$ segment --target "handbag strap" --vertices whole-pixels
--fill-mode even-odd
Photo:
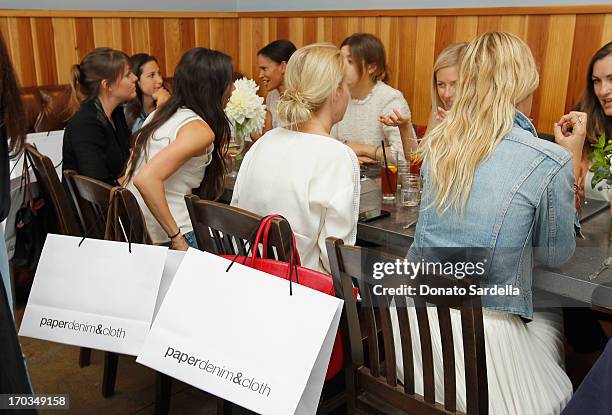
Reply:
[[[258,248],[260,241],[264,241],[264,253],[267,253],[265,246],[266,247],[268,239],[268,235],[271,225],[271,221],[276,218],[286,221],[290,230],[292,229],[288,221],[282,215],[268,215],[261,219],[253,237],[250,238],[249,243],[249,250],[246,254],[243,261],[243,265],[246,265],[247,258],[251,260],[250,266],[253,266],[257,255]],[[287,279],[289,280],[290,294],[292,296],[292,290],[293,276],[295,272],[296,283],[299,283],[298,276],[298,267],[300,261],[296,246],[295,237],[291,231],[292,236],[291,254],[288,262]],[[236,254],[225,271],[228,272],[240,254]]]

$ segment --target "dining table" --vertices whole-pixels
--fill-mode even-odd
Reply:
[[[555,305],[568,307],[589,307],[612,316],[612,266],[605,266],[607,259],[612,257],[612,242],[609,238],[610,223],[611,219],[609,202],[602,200],[593,200],[587,199],[583,201],[581,224],[582,237],[576,237],[576,248],[572,257],[563,265],[555,268],[536,265],[532,278],[532,287],[535,293],[534,297],[540,301],[543,306]],[[388,216],[369,221],[359,221],[357,225],[357,245],[367,246],[399,256],[405,256],[413,241],[419,214],[419,207],[408,207],[401,205],[398,200],[388,201],[382,200],[380,209],[390,212]],[[221,200],[227,203],[231,201],[234,179],[228,177],[225,182],[225,190]],[[379,182],[380,178],[374,175],[373,179]]]

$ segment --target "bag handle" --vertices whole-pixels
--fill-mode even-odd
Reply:
[[[266,247],[268,239],[268,235],[271,225],[271,221],[277,218],[286,221],[292,234],[292,241],[290,257],[288,263],[287,279],[289,279],[290,295],[292,295],[293,274],[295,274],[296,283],[299,283],[298,276],[298,268],[300,260],[296,245],[295,239],[289,223],[282,215],[268,215],[261,219],[257,228],[254,233],[254,237],[249,238],[249,248],[242,263],[245,266],[248,257],[251,261],[250,266],[253,266],[254,262],[257,257],[257,252],[260,241],[264,240],[264,253],[267,253]],[[236,254],[225,271],[228,272],[240,254]]]

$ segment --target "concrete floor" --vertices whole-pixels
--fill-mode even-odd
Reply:
[[[70,410],[58,413],[81,414],[102,414],[106,415],[123,414],[154,414],[155,375],[153,370],[135,362],[135,357],[121,356],[119,360],[115,395],[107,399],[102,397],[101,388],[104,354],[100,351],[92,351],[91,365],[84,368],[78,367],[79,348],[25,337],[20,337],[22,350],[25,355],[34,390],[39,394],[66,393],[70,395]],[[203,415],[216,414],[216,397],[178,381],[173,381],[170,414]],[[16,312],[17,321],[20,322],[24,309],[22,305]],[[59,411],[41,410],[39,414],[57,414]],[[233,413],[247,414],[246,411],[238,410]]]

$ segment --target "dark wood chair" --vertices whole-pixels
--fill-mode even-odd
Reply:
[[[99,239],[105,239],[106,222],[110,205],[110,199],[111,191],[113,187],[106,183],[89,177],[80,175],[71,170],[65,170],[63,174],[79,219],[85,237]]]
[[[374,262],[395,262],[398,257],[344,244],[342,240],[329,237],[326,242],[336,295],[345,301],[341,325],[345,355],[346,386],[349,395],[348,414],[363,413],[456,414],[456,396],[455,360],[450,308],[460,309],[463,341],[467,406],[467,414],[488,414],[488,392],[481,299],[470,295],[449,297],[445,296],[375,296],[373,292],[374,283],[371,276]],[[428,315],[428,305],[437,307],[443,357],[444,405],[435,402],[434,362]],[[413,350],[409,319],[406,306],[414,306],[417,318],[423,369],[424,396],[415,393]],[[468,283],[455,280],[451,281],[441,277],[418,276],[414,281],[423,282],[440,287],[449,287]],[[404,377],[398,382],[395,343],[400,340]],[[395,300],[400,339],[394,339],[390,304]],[[353,281],[357,281],[362,299],[359,305],[353,295]],[[362,330],[368,333],[366,360],[362,340]],[[408,297],[412,298],[413,304],[408,305]],[[400,278],[388,274],[385,278]]]
[[[111,211],[111,193],[114,191],[112,186],[100,181],[85,176],[79,175],[75,172],[67,169],[63,174],[68,187],[81,224],[81,227],[84,231],[83,236],[90,238],[101,239],[113,239],[110,233],[111,227],[107,225],[109,211]],[[118,354],[110,352],[105,352],[103,377],[102,386],[102,395],[106,398],[112,396],[114,393],[118,360]],[[87,349],[89,354],[91,353],[91,349]]]
[[[80,228],[76,221],[75,213],[63,186],[57,174],[54,166],[50,158],[38,152],[36,148],[30,144],[26,144],[25,149],[25,155],[33,169],[37,181],[39,186],[39,191],[46,201],[50,202],[57,220],[58,231],[64,235],[75,236],[80,236],[81,232]]]
[[[82,236],[82,231],[81,227],[76,220],[76,212],[66,193],[65,189],[57,175],[55,168],[50,158],[40,153],[30,144],[26,144],[25,151],[25,155],[33,168],[39,187],[40,192],[46,201],[50,202],[57,220],[58,230],[62,235],[77,236]],[[90,365],[91,349],[87,348],[80,348],[79,359],[79,367],[84,367]]]
[[[252,235],[253,231],[257,228],[262,217],[251,212],[221,203],[201,199],[194,195],[187,195],[185,199],[195,234],[199,249],[219,255],[245,255],[248,249],[247,241]],[[275,219],[272,223],[269,235],[268,257],[288,262],[292,243],[292,234],[287,222]]]

